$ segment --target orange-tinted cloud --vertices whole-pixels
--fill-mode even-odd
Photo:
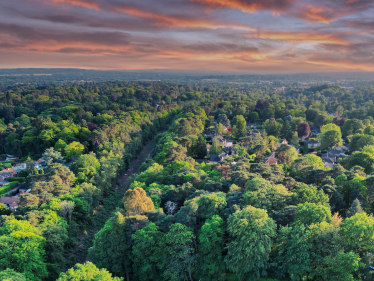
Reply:
[[[293,3],[296,1],[294,0],[191,0],[192,2],[196,2],[207,5],[207,6],[215,8],[225,8],[241,10],[245,12],[250,12],[248,13],[256,12],[260,10],[283,11]]]
[[[254,38],[276,40],[288,42],[296,42],[317,43],[321,44],[324,43],[333,44],[350,45],[350,42],[343,38],[349,34],[332,34],[328,33],[308,32],[280,32],[264,31],[260,31],[262,32],[253,33],[248,36]]]

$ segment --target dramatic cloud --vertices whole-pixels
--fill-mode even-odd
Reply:
[[[74,67],[108,69],[178,69],[276,71],[374,70],[373,23],[374,1],[364,0],[157,0],[128,1],[114,0],[2,0],[0,4],[0,67]]]

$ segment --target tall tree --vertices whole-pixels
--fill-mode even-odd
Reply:
[[[165,280],[178,281],[187,280],[189,279],[193,281],[192,276],[192,272],[196,258],[195,243],[195,238],[193,232],[186,227],[187,226],[177,223],[171,226],[169,231],[164,237],[162,247],[164,250],[164,256],[161,262],[161,265],[163,269],[163,275]]]
[[[229,127],[230,125],[230,121],[227,117],[226,114],[219,114],[217,119],[217,123],[220,123],[224,125],[225,127]]]
[[[133,267],[135,276],[141,281],[146,281],[150,280],[155,281],[161,279],[160,273],[158,269],[160,256],[161,252],[165,249],[160,248],[160,244],[163,236],[161,232],[158,231],[158,227],[154,223],[150,223],[149,225],[139,230],[134,234],[132,236],[133,243],[132,248],[132,259],[134,263]]]
[[[222,153],[222,149],[217,138],[218,137],[214,137],[210,150],[210,155],[218,155]]]
[[[235,124],[232,129],[233,136],[237,139],[241,138],[246,136],[246,123],[245,119],[242,115],[238,115],[234,117],[235,121]]]
[[[342,145],[342,136],[340,132],[340,129],[339,131],[335,130],[331,130],[324,133],[321,139],[321,149],[325,149],[325,150],[340,146]]]
[[[302,124],[301,122],[297,128],[297,130],[299,138],[305,138],[309,136],[311,131],[310,128],[310,127],[309,123],[303,122]]]
[[[154,210],[154,206],[152,200],[146,194],[145,190],[141,188],[137,187],[136,187],[132,190],[130,189],[126,191],[123,201],[124,201],[124,205],[126,212],[127,216],[137,215],[141,215],[145,213],[146,212]]]
[[[276,234],[276,225],[272,219],[268,217],[267,211],[250,206],[249,206],[244,209],[235,213],[229,217],[227,229],[231,237],[231,242],[227,245],[228,253],[225,259],[225,261],[227,268],[236,274],[240,279],[244,279],[247,275],[252,276],[252,279],[260,278],[262,276],[266,276],[266,271],[269,267],[269,255],[272,245],[272,238],[274,238]]]
[[[362,213],[363,211],[362,207],[361,206],[360,201],[357,199],[355,199],[352,204],[350,208],[348,209],[346,213],[346,217],[351,217],[358,213]]]
[[[225,267],[223,253],[225,244],[224,235],[225,234],[224,227],[224,222],[222,218],[216,215],[210,219],[206,220],[200,231],[198,238],[199,242],[198,250],[198,258],[200,266],[198,270],[200,275],[206,278],[210,278],[210,280],[226,280],[225,275]]]
[[[196,141],[193,146],[193,155],[198,159],[204,159],[207,155],[207,150],[206,141],[202,135],[199,135]]]
[[[293,147],[289,146],[285,144],[283,144],[276,150],[275,157],[278,159],[279,163],[284,164],[291,165],[292,162],[297,159],[298,155],[296,149]]]

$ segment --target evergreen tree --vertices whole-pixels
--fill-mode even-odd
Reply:
[[[350,208],[348,209],[346,213],[346,217],[351,217],[358,213],[362,213],[363,211],[362,207],[361,206],[360,201],[357,199],[355,199],[352,204]]]
[[[289,122],[287,121],[285,121],[282,126],[281,131],[281,137],[286,139],[290,142],[294,135],[294,133]]]
[[[217,123],[220,123],[226,127],[229,127],[230,125],[230,121],[227,117],[226,114],[219,114],[218,118],[217,119]]]
[[[210,149],[210,155],[218,155],[222,153],[222,149],[217,138],[218,137],[214,137],[213,140],[212,145]]]
[[[233,135],[236,139],[238,139],[242,137],[245,137],[247,132],[246,127],[246,122],[243,116],[241,115],[237,115],[239,116],[235,116],[235,124],[232,129]]]
[[[197,139],[195,144],[193,146],[193,155],[198,159],[202,159],[206,157],[207,155],[207,150],[206,141],[202,135],[199,135],[198,139]]]
[[[299,146],[299,138],[297,132],[294,132],[292,137],[290,141],[290,145],[291,144],[295,146]]]

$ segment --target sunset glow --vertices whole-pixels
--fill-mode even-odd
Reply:
[[[264,72],[285,71],[289,72],[328,71],[374,71],[374,22],[373,18],[374,2],[370,0],[178,0],[141,1],[129,0],[2,0],[0,4],[0,54],[2,68],[35,67],[69,67],[103,69],[162,69],[197,70],[259,71]]]

